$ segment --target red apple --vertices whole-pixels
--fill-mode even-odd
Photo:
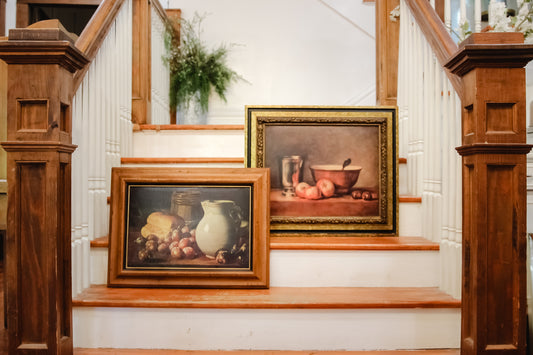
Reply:
[[[301,182],[296,186],[295,191],[296,195],[301,198],[306,198],[305,193],[305,192],[310,186],[310,185],[304,182]]]
[[[328,179],[320,179],[317,183],[317,185],[316,185],[321,193],[325,198],[328,198],[333,196],[335,192],[335,187],[333,183],[333,182]]]
[[[305,198],[314,200],[322,198],[321,193],[317,186],[313,186],[308,188],[305,191]]]

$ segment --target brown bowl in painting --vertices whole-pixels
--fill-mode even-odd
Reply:
[[[335,186],[335,194],[347,194],[356,183],[358,179],[362,167],[358,166],[348,166],[343,169],[341,165],[312,165],[310,168],[315,183],[321,179],[327,179],[333,182]]]

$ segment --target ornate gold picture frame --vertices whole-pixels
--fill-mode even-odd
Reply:
[[[112,181],[108,286],[234,288],[267,288],[269,284],[269,198],[269,169],[191,168],[113,168]]]
[[[271,218],[271,232],[279,236],[299,234],[342,235],[396,235],[398,230],[398,190],[397,185],[398,163],[397,140],[397,110],[393,107],[247,106],[245,127],[246,153],[245,162],[248,167],[267,168],[271,170],[270,212]]]

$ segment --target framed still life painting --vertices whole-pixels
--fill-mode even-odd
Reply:
[[[191,168],[187,169],[173,168],[113,168],[112,173],[112,183],[108,285],[120,287],[192,287],[215,288],[267,288],[269,279],[269,233],[268,229],[269,213],[269,169]]]
[[[270,206],[271,230],[276,236],[293,235],[324,235],[328,236],[367,235],[396,235],[398,228],[398,196],[397,179],[398,163],[397,140],[397,113],[394,107],[335,107],[247,106],[245,127],[246,167],[269,168],[271,172]]]

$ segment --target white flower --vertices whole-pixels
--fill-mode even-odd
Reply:
[[[498,25],[500,28],[504,28],[507,22],[510,21],[506,15],[507,13],[507,9],[505,3],[501,2],[496,3],[492,2],[489,5],[489,25],[495,29]]]
[[[391,11],[389,16],[391,21],[396,22],[398,18],[399,20],[400,14],[400,5],[398,5]]]

